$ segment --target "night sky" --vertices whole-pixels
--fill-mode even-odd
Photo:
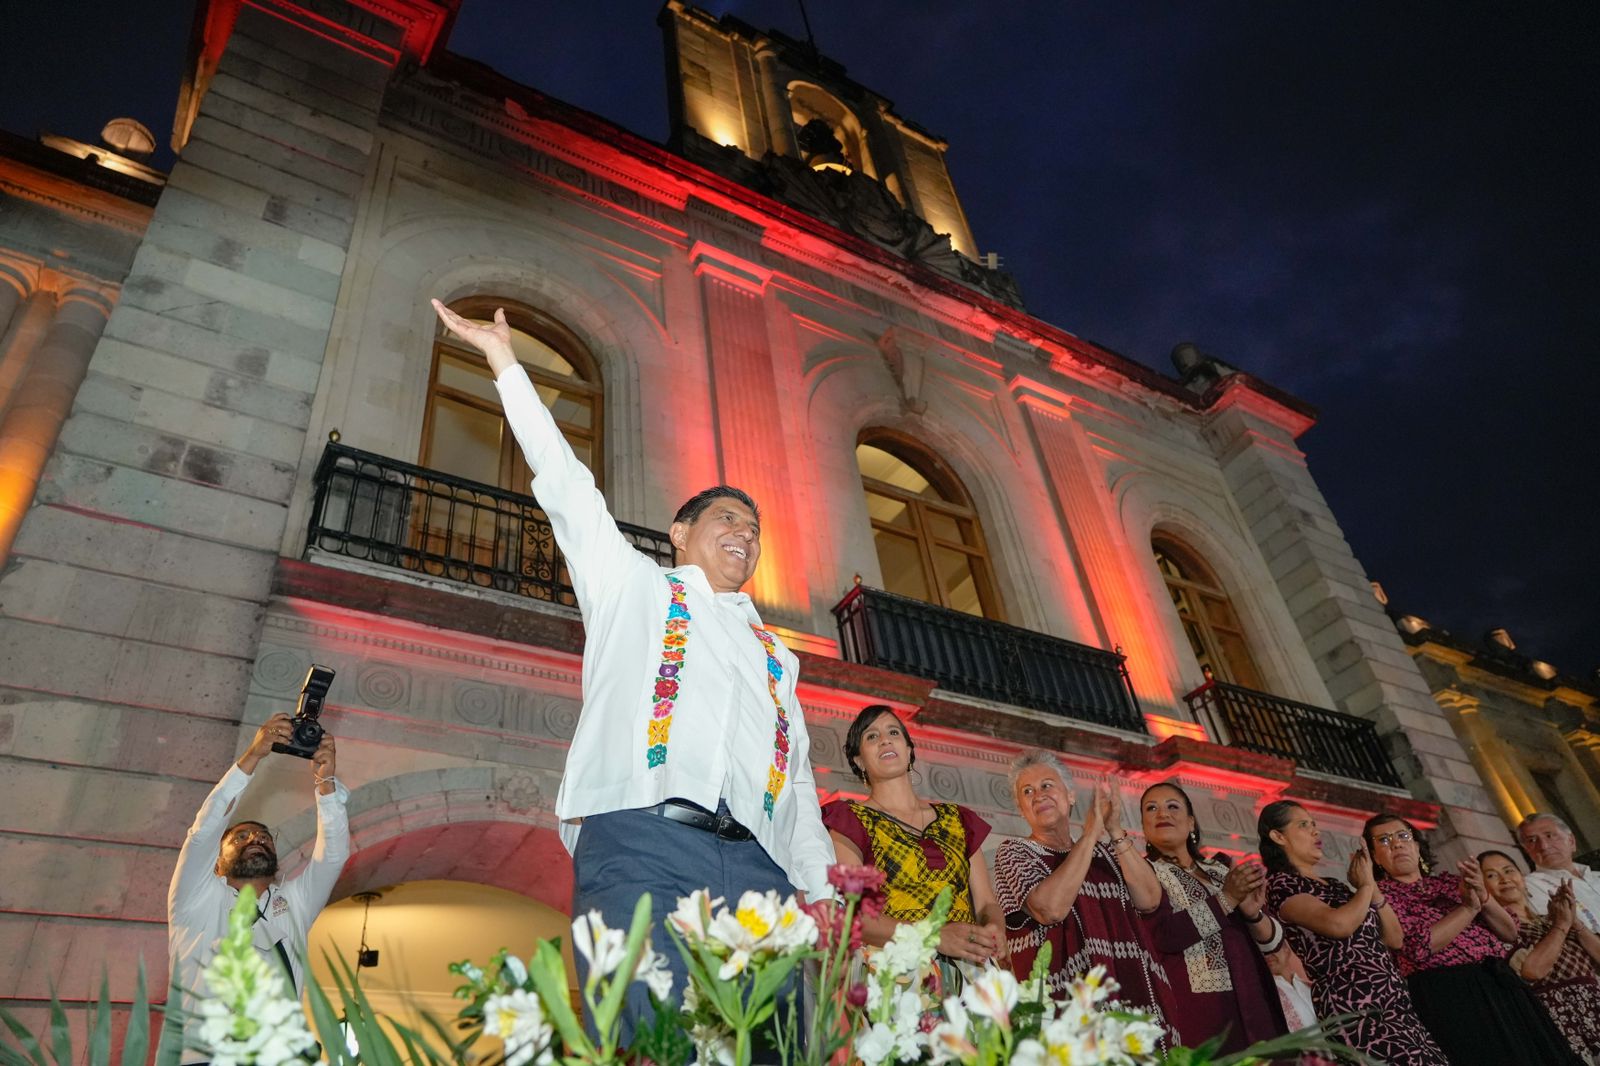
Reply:
[[[1315,404],[1322,421],[1300,441],[1355,553],[1400,608],[1469,638],[1505,625],[1524,651],[1584,677],[1600,664],[1600,561],[1588,559],[1600,514],[1594,422],[1600,352],[1599,4],[1022,3],[982,5],[948,0],[810,0],[817,45],[909,118],[949,140],[952,173],[982,250],[999,252],[1037,316],[1168,373],[1171,346],[1184,339]],[[29,3],[8,4],[0,44],[0,127],[29,136],[44,129],[92,141],[106,118],[131,114],[168,139],[193,5],[183,0]],[[658,141],[668,132],[656,0],[562,3],[465,0],[449,48]],[[705,4],[707,9],[803,36],[794,0]]]

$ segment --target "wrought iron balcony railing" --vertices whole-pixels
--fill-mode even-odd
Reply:
[[[1398,788],[1403,785],[1382,748],[1373,721],[1210,679],[1185,697],[1195,718],[1205,724],[1217,742],[1244,750],[1289,758],[1308,769]]]
[[[315,475],[307,548],[443,579],[569,606],[575,605],[575,595],[548,520],[534,498],[331,442],[326,446]],[[666,534],[618,522],[621,532],[641,551],[670,566],[672,550]]]
[[[1126,670],[1126,656],[978,617],[858,584],[833,609],[840,633],[843,659],[929,679],[951,691],[1139,733],[1146,728]]]

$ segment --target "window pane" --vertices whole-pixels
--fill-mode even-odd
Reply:
[[[935,567],[947,607],[981,617],[983,612],[973,568],[973,560],[964,553],[935,546],[933,553]]]
[[[1224,662],[1221,666],[1221,673],[1235,684],[1249,688],[1260,689],[1262,683],[1246,645],[1238,633],[1222,630],[1213,630],[1213,634]]]
[[[427,465],[432,469],[492,485],[498,485],[500,477],[501,437],[504,421],[500,414],[486,412],[446,397],[435,395],[433,403],[431,436],[425,447]]]
[[[966,522],[962,522],[938,511],[934,511],[933,507],[924,507],[922,514],[923,520],[928,526],[928,536],[935,536],[943,541],[954,541],[958,544],[966,544]]]
[[[551,412],[556,421],[564,425],[587,429],[592,428],[592,402],[588,396],[572,393],[554,386],[545,384],[536,384],[535,390],[540,399]]]
[[[937,499],[941,498],[924,477],[911,466],[885,450],[868,444],[857,446],[856,454],[859,467],[864,478],[882,482],[911,494]]]
[[[486,363],[481,358],[473,359],[459,355],[447,349],[440,348],[437,382],[443,386],[481,399],[499,408],[499,398]]]
[[[574,367],[552,347],[536,337],[522,330],[512,327],[511,332],[512,349],[518,360],[528,367],[537,368],[553,375],[574,380],[583,380]],[[470,319],[477,324],[489,325],[490,319]]]
[[[1242,628],[1230,603],[1224,599],[1207,596],[1202,598],[1208,619],[1214,627],[1237,631]]]
[[[869,515],[873,521],[909,529],[914,527],[914,521],[907,502],[868,490],[865,494]]]
[[[932,599],[924,573],[922,559],[915,539],[876,528],[873,533],[883,574],[884,588],[888,591],[927,602]]]

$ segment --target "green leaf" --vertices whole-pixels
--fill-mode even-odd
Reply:
[[[595,1029],[607,1052],[614,1051],[618,1018],[638,963],[649,937],[652,921],[652,896],[646,891],[637,900],[626,942],[624,959],[609,981],[594,1019]]]
[[[71,1040],[70,1025],[52,984],[50,1010],[49,1008],[51,1049],[57,1066],[74,1066],[75,1058]]]
[[[12,1034],[21,1049],[28,1056],[6,1049],[4,1054],[11,1056],[3,1061],[5,1066],[48,1066],[48,1061],[39,1042],[27,1028],[8,1011],[0,1008],[0,1020]]]
[[[101,989],[95,1005],[94,1019],[89,1036],[89,1062],[95,1064],[110,1063],[110,995],[108,975],[103,967]]]
[[[137,970],[136,990],[124,1035],[121,1066],[143,1066],[149,1055],[151,1030],[145,966],[141,956]]]
[[[592,1060],[595,1055],[595,1049],[573,1011],[568,998],[565,966],[559,950],[553,941],[541,941],[529,963],[529,976],[546,1011],[548,1019],[559,1034],[562,1042],[569,1055]]]

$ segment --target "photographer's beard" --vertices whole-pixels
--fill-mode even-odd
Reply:
[[[224,877],[242,880],[250,880],[275,877],[278,872],[278,862],[275,853],[270,849],[258,846],[249,846],[234,856],[230,864],[226,865],[219,871]]]

